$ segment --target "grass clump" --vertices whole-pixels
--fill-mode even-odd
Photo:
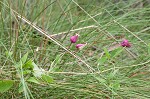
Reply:
[[[135,98],[146,99],[150,98],[149,87],[150,89],[150,66],[149,68],[150,60],[150,30],[149,26],[150,20],[149,14],[150,12],[150,2],[147,0],[12,0],[0,0],[0,21],[1,19],[0,27],[0,72],[0,96],[2,99],[9,98],[21,99],[22,98],[40,98],[45,99],[54,98],[58,99],[65,98],[73,98],[77,99],[84,98],[105,98],[109,99],[118,98]],[[75,42],[71,43],[69,38],[79,33],[78,39]],[[121,42],[124,42],[128,40],[127,44],[121,46]],[[77,44],[82,44],[85,46],[77,46]]]

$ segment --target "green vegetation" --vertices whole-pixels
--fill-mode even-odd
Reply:
[[[150,4],[149,0],[0,0],[0,55],[0,95],[1,99],[28,99],[32,98],[39,99],[89,99],[130,99],[150,99],[150,19]],[[76,34],[80,34],[76,43],[71,44],[70,37]],[[122,47],[121,42],[125,39],[127,39],[131,45],[131,47]],[[81,50],[77,49],[75,44],[86,44]]]

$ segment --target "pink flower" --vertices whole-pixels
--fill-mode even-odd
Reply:
[[[71,44],[72,43],[76,43],[76,42],[78,38],[78,34],[75,35],[70,37]]]
[[[85,44],[77,44],[76,47],[77,49],[81,49],[87,45]]]
[[[131,45],[128,41],[128,39],[127,41],[126,39],[122,41],[121,44],[122,47],[131,47]]]

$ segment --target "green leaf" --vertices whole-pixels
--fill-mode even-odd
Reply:
[[[51,83],[54,82],[53,78],[51,76],[45,75],[43,73],[42,78],[45,82]]]
[[[31,61],[29,60],[27,64],[25,66],[26,60],[27,62],[28,53],[26,53],[20,60],[20,61],[15,64],[16,69],[17,68],[20,68],[21,66],[26,67],[28,67],[28,65],[31,66],[29,65]]]
[[[115,76],[116,78],[116,76],[119,71],[119,69],[117,69],[112,72],[110,72],[110,74],[108,76],[109,79],[113,79]]]
[[[33,61],[32,64],[34,66],[33,71],[34,71],[33,74],[35,77],[41,77],[43,73],[44,74],[45,74],[45,70],[41,68],[39,68]]]
[[[58,70],[58,67],[55,66],[60,63],[61,59],[64,54],[60,55],[57,55],[54,61],[52,62],[51,67],[54,67],[49,69],[51,70],[48,71],[53,71]]]
[[[113,86],[113,88],[117,90],[120,89],[120,83],[119,82],[115,82]]]
[[[110,59],[110,55],[111,56],[109,52],[105,47],[104,50],[104,51],[108,59]]]
[[[37,84],[40,84],[36,78],[35,77],[31,77],[26,81],[35,83]]]
[[[19,84],[19,90],[18,88],[19,93],[23,92],[23,86],[21,82]]]
[[[101,57],[103,58],[98,59],[97,63],[98,61],[98,65],[102,65],[107,61],[107,57],[105,56]]]
[[[55,61],[55,65],[59,63],[60,63],[62,55],[57,55],[54,61]]]
[[[10,80],[0,80],[0,92],[2,93],[8,91],[13,85],[14,81]]]
[[[23,65],[26,61],[28,56],[28,52],[21,58],[22,63]]]
[[[14,52],[6,51],[5,53],[7,57],[11,57],[13,53]]]
[[[116,49],[111,52],[111,58],[114,58],[118,56],[124,49],[121,47],[120,47]]]
[[[34,67],[32,63],[32,60],[30,60],[26,62],[23,66],[23,68],[29,68],[33,69]]]
[[[99,81],[102,83],[106,83],[106,80],[102,78],[99,78]]]
[[[120,89],[120,85],[119,81],[113,81],[115,82],[111,82],[109,86],[113,89],[116,90]]]
[[[32,71],[30,70],[24,70],[23,73],[24,75],[32,73]]]
[[[98,81],[102,83],[106,83],[107,81],[104,79],[99,77],[95,77]]]

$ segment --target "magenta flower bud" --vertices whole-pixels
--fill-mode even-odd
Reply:
[[[77,49],[81,49],[87,45],[85,44],[77,44],[76,47]]]
[[[121,44],[122,47],[131,47],[131,45],[128,41],[128,39],[127,41],[126,39],[122,41]]]
[[[77,34],[73,36],[72,35],[70,39],[71,43],[76,43],[76,42],[78,38],[78,34]]]

